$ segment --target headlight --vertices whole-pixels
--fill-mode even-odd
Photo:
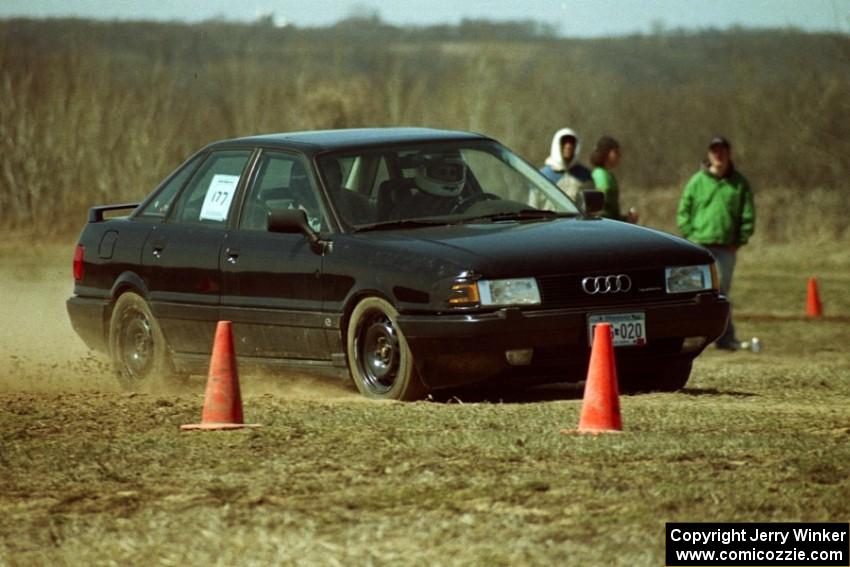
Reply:
[[[448,303],[456,307],[493,306],[526,305],[537,305],[541,303],[540,295],[536,280],[532,278],[519,278],[515,279],[481,280],[474,282],[459,282],[452,286]]]
[[[716,287],[715,279],[713,275],[712,265],[698,265],[694,266],[668,267],[665,271],[666,289],[667,293],[681,293],[694,292],[712,289]]]
[[[537,305],[541,303],[540,295],[536,280],[532,278],[522,278],[518,279],[482,280],[477,282],[480,298],[480,305],[485,306],[530,305]]]

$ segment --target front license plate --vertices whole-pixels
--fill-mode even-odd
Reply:
[[[588,341],[591,346],[593,342],[593,335],[595,326],[600,323],[610,323],[612,330],[612,342],[613,346],[641,346],[646,344],[646,332],[645,315],[642,311],[637,313],[611,314],[588,315]]]

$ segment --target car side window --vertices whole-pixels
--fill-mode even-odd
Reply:
[[[257,169],[258,173],[246,197],[240,222],[240,229],[265,231],[268,213],[273,210],[300,209],[305,211],[309,224],[313,230],[320,230],[323,219],[315,187],[310,178],[306,161],[298,156],[277,152],[265,152],[261,157]]]
[[[252,153],[249,149],[213,152],[197,170],[177,200],[172,221],[177,223],[200,224],[222,227],[226,226],[231,207],[242,173]]]
[[[137,216],[153,219],[157,218],[161,219],[166,217],[171,207],[174,198],[202,159],[203,155],[197,155],[187,163],[169,179],[165,183],[152,199],[140,211]]]

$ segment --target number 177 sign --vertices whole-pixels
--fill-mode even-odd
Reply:
[[[239,181],[239,176],[231,175],[216,174],[210,183],[203,203],[199,218],[203,220],[223,221],[227,219],[228,212]]]

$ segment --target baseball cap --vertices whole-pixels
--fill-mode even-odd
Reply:
[[[709,145],[708,144],[709,149],[716,146],[723,146],[728,149],[731,148],[731,144],[729,142],[725,137],[721,136],[716,136],[712,138],[712,139]]]

